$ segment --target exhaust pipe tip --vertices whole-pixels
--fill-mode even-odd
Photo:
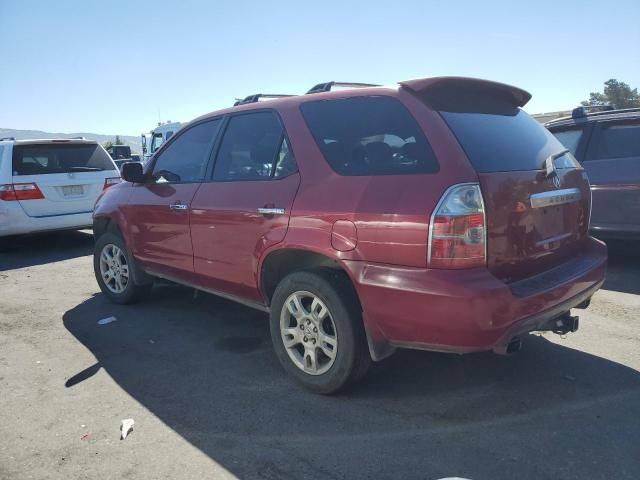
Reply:
[[[516,353],[522,349],[522,342],[521,338],[517,337],[516,337],[511,340],[507,346],[506,350],[506,354],[509,355]]]
[[[506,344],[501,345],[497,346],[493,349],[494,353],[501,355],[510,355],[516,353],[522,349],[522,339],[519,337],[514,337]]]

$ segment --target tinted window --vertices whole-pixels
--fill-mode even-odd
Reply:
[[[575,156],[581,137],[582,138],[583,133],[583,129],[572,129],[568,130],[553,132],[554,136]]]
[[[276,116],[270,112],[259,112],[231,117],[225,133],[216,160],[214,171],[214,180],[254,180],[267,179],[274,175],[274,163],[280,170],[277,176],[284,176],[284,173],[291,169],[292,156],[284,139],[284,132]],[[293,167],[295,172],[295,162]]]
[[[181,134],[159,154],[153,169],[154,178],[159,182],[196,182],[203,179],[209,155],[217,134],[220,124],[220,119],[201,123],[185,131]]]
[[[342,175],[381,175],[431,173],[438,171],[439,167],[433,151],[415,120],[403,105],[396,99],[384,96],[372,96],[308,102],[301,105],[301,110],[307,124],[326,160],[336,172]]]
[[[116,170],[116,168],[107,152],[100,146],[96,144],[43,144],[41,145],[15,145],[13,151],[13,175],[34,175],[92,171]]]
[[[631,123],[627,124],[616,124],[604,126],[599,137],[594,158],[598,159],[640,157],[640,123]]]
[[[484,104],[471,102],[471,105],[458,104],[450,111],[441,111],[442,116],[454,133],[477,172],[487,172],[529,170],[542,170],[545,159],[549,156],[565,149],[546,128],[518,107],[484,99]]]

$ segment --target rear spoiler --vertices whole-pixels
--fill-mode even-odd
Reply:
[[[436,100],[439,96],[443,95],[448,97],[457,93],[472,93],[490,97],[506,102],[515,106],[522,107],[531,99],[531,94],[525,90],[509,85],[491,81],[479,79],[463,77],[434,77],[430,78],[416,79],[399,82],[400,85],[424,97],[429,101]]]

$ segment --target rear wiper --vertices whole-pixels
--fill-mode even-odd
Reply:
[[[97,167],[78,166],[70,167],[70,171],[83,172],[104,171],[104,169]]]
[[[555,160],[569,152],[569,149],[565,149],[557,153],[549,155],[545,160],[543,167],[546,171],[546,177],[552,176],[555,171],[554,159]]]

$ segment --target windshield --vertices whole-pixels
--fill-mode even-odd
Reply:
[[[115,170],[115,166],[106,151],[97,144],[44,144],[40,145],[16,145],[13,150],[13,175],[34,175],[91,171]]]
[[[162,134],[158,133],[159,134],[153,134],[152,140],[151,143],[151,153],[154,153],[159,149],[163,142],[163,138]]]

